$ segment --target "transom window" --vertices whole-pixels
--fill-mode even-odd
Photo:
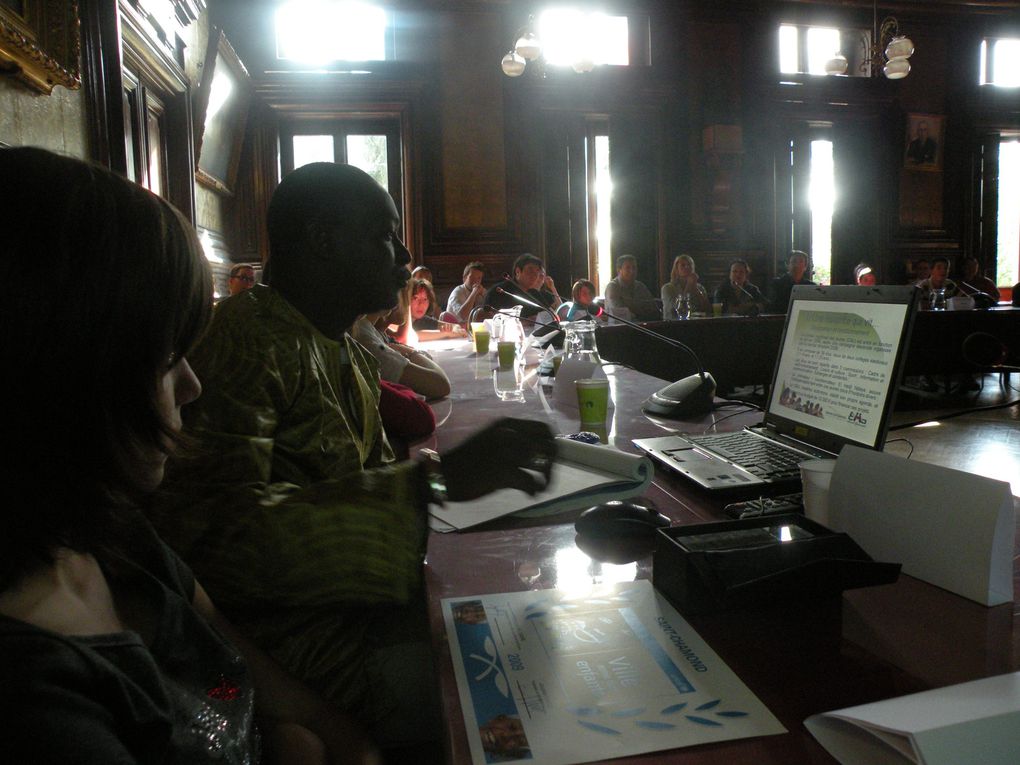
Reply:
[[[841,52],[848,62],[846,76],[870,76],[870,69],[864,61],[870,44],[870,34],[867,30],[781,24],[778,31],[779,70],[781,74],[795,74],[826,75],[825,63]]]
[[[388,60],[388,17],[383,9],[366,3],[347,0],[295,0],[280,7],[275,15],[277,58],[310,65],[321,65],[335,61],[373,61]]]
[[[1020,39],[1000,38],[983,40],[981,44],[980,76],[979,83],[983,85],[992,85],[1002,87],[1020,87]]]
[[[543,11],[538,17],[536,33],[542,42],[544,58],[551,65],[571,66],[578,61],[587,60],[596,65],[611,65],[626,66],[630,63],[628,18],[624,16],[612,16],[601,13],[564,8],[553,8]]]

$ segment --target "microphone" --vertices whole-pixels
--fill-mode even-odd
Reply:
[[[528,322],[535,325],[551,329],[558,332],[562,332],[563,330],[560,326],[546,322],[540,322],[533,318],[517,317],[521,322]],[[488,311],[509,315],[508,310],[510,309],[500,309],[490,305],[487,305],[482,308]],[[547,311],[549,309],[542,309]]]
[[[974,332],[966,337],[962,343],[961,350],[964,360],[978,367],[990,368],[995,371],[1010,373],[1020,371],[1020,367],[1006,362],[1012,361],[1009,347],[997,337],[987,332]]]
[[[742,292],[746,296],[751,299],[752,303],[751,310],[745,315],[750,316],[757,316],[760,312],[760,307],[756,304],[759,299],[747,290],[741,285],[731,282],[731,284]]]
[[[959,279],[958,283],[971,291],[969,295],[974,301],[975,307],[981,309],[987,309],[997,304],[998,300],[985,292]]]
[[[612,315],[602,307],[598,307],[598,313],[635,329],[666,344],[684,351],[693,359],[699,371],[695,374],[683,378],[653,393],[642,405],[642,410],[647,413],[677,419],[681,419],[687,416],[704,414],[711,411],[717,384],[711,374],[706,372],[696,353],[684,343],[649,329],[640,324]]]

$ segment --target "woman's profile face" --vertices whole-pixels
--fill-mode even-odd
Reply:
[[[168,362],[168,366],[162,370],[158,378],[155,395],[156,408],[163,422],[176,434],[182,428],[181,414],[182,407],[198,398],[201,392],[201,384],[186,359],[182,357]],[[159,485],[163,478],[167,456],[166,452],[153,446],[146,446],[138,453],[138,484],[148,490],[155,490]]]
[[[418,320],[425,316],[428,310],[429,304],[429,298],[427,292],[423,287],[413,294],[410,304],[410,308],[412,320]]]

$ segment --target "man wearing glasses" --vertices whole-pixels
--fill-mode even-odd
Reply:
[[[254,286],[255,282],[254,268],[246,264],[236,264],[230,269],[228,281],[228,288],[230,297],[244,291],[250,289]]]

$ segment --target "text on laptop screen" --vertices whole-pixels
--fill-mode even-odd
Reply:
[[[907,305],[867,302],[825,302],[794,299],[769,406],[769,414],[824,431],[870,447],[874,446],[882,424],[883,408],[893,380],[896,354],[908,309]]]

